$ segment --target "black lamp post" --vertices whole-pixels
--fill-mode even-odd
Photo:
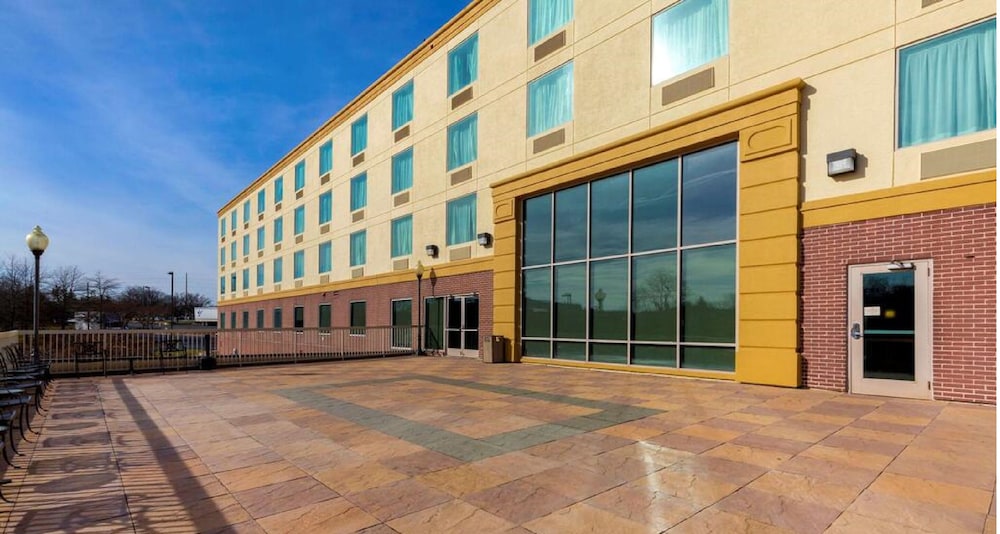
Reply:
[[[416,276],[418,284],[418,300],[417,304],[418,310],[418,338],[417,355],[423,355],[422,344],[422,279],[424,272],[424,267],[419,260],[416,269]]]
[[[174,321],[174,312],[175,308],[174,295],[174,273],[175,272],[171,271],[167,273],[170,277],[171,282],[170,289],[170,303],[171,301],[170,310],[170,324],[172,328]]]
[[[43,232],[40,227],[36,225],[32,231],[26,237],[26,243],[29,249],[34,254],[34,288],[33,311],[33,339],[32,358],[35,363],[39,362],[38,339],[40,296],[39,284],[40,270],[40,258],[49,244],[49,239]]]

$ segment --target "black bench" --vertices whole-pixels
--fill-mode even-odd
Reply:
[[[104,349],[101,341],[80,341],[74,343],[74,355],[75,373],[78,378],[80,375],[79,367],[81,362],[87,363],[98,362],[102,362],[102,372],[105,377],[107,374],[107,350]]]
[[[165,371],[164,360],[173,360],[177,362],[183,361],[183,366],[187,369],[188,351],[182,339],[167,339],[159,341],[159,352],[160,368],[161,372]],[[179,363],[175,367],[178,371],[181,365]]]

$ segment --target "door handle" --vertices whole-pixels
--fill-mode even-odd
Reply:
[[[860,323],[853,323],[850,331],[850,335],[852,339],[856,340],[862,338],[861,326]]]

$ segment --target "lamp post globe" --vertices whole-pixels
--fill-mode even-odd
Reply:
[[[44,233],[40,227],[36,225],[32,231],[26,235],[25,241],[34,258],[34,287],[33,310],[33,324],[32,355],[33,361],[37,363],[39,361],[38,340],[40,295],[39,285],[40,271],[40,258],[49,244],[49,238]]]

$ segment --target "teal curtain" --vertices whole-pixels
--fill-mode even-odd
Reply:
[[[333,166],[333,148],[332,141],[328,141],[320,146],[320,152],[319,173],[321,176],[326,173],[331,171]]]
[[[283,199],[283,177],[279,176],[279,177],[275,179],[274,186],[274,203],[280,203]]]
[[[362,173],[351,180],[351,198],[350,207],[352,212],[364,208],[367,203],[367,178],[366,173]]]
[[[573,18],[573,0],[529,0],[529,45],[533,45],[540,40],[566,24]]]
[[[392,94],[392,128],[394,131],[412,120],[414,104],[413,81],[411,80]]]
[[[223,295],[226,291],[225,292],[226,284],[226,277],[221,275],[220,280],[220,289],[219,293]],[[222,321],[220,324],[220,328],[224,328],[224,315],[220,316],[220,318]]]
[[[264,249],[265,245],[266,235],[265,236],[266,231],[264,226],[260,226],[257,230],[257,250],[260,251]]]
[[[529,84],[528,129],[529,138],[572,120],[573,116],[573,63],[570,62],[542,76]]]
[[[319,200],[319,224],[329,223],[332,218],[332,192],[327,192],[320,195]]]
[[[364,115],[351,125],[351,155],[353,156],[363,151],[367,146],[367,115]]]
[[[392,157],[392,175],[391,192],[394,194],[412,188],[413,160],[413,152],[412,147]]]
[[[294,235],[298,235],[304,233],[305,229],[305,206],[301,206],[296,208],[294,212]]]
[[[449,246],[474,240],[476,236],[476,195],[472,194],[452,201],[447,204],[447,218],[446,222],[447,228],[447,244]]]
[[[250,252],[250,238],[249,234],[242,236],[242,248],[244,256],[248,256]]]
[[[224,266],[226,262],[226,250],[224,246],[220,248],[220,266]]]
[[[899,146],[903,147],[995,128],[996,122],[996,18],[986,22],[902,49],[899,53]]]
[[[231,243],[230,248],[230,253],[231,261],[236,261],[237,255],[237,245],[235,241]]]
[[[249,222],[251,210],[250,201],[246,200],[243,205],[243,221],[245,224]]]
[[[264,265],[259,263],[256,267],[256,287],[260,287],[264,285],[265,276]]]
[[[297,279],[304,277],[305,262],[304,251],[296,251],[293,256],[293,264],[294,278]]]
[[[326,273],[331,271],[332,267],[332,243],[328,241],[319,245],[318,256],[319,254],[318,269],[318,273]]]
[[[226,233],[226,221],[225,217],[224,217],[220,219],[220,237],[224,237]]]
[[[684,0],[652,17],[652,81],[654,85],[728,54],[729,34],[729,25],[728,0]]]
[[[272,276],[273,283],[278,283],[282,282],[283,274],[283,263],[282,258],[278,258],[273,260]]]
[[[392,221],[391,226],[391,256],[394,258],[402,256],[409,256],[412,252],[412,214]]]
[[[448,55],[448,92],[449,96],[469,85],[477,79],[478,69],[478,34],[474,34],[450,51]]]
[[[304,188],[306,177],[305,179],[306,170],[305,165],[305,161],[301,161],[296,164],[294,171],[294,181],[295,191],[298,191]]]
[[[264,212],[266,208],[266,189],[263,189],[257,192],[257,213],[259,214]]]
[[[477,114],[474,113],[450,126],[447,131],[448,143],[447,170],[452,170],[477,160]]]
[[[233,231],[236,231],[237,227],[237,213],[235,209],[231,212],[230,217],[230,226]]]
[[[244,290],[248,290],[250,286],[249,279],[250,281],[249,272],[249,268],[244,268],[242,271],[242,286]]]
[[[356,232],[350,235],[350,263],[351,267],[363,265],[366,263],[366,231],[362,230],[363,231]]]
[[[283,217],[279,216],[274,220],[273,237],[273,242],[276,244],[281,242],[283,238]]]

